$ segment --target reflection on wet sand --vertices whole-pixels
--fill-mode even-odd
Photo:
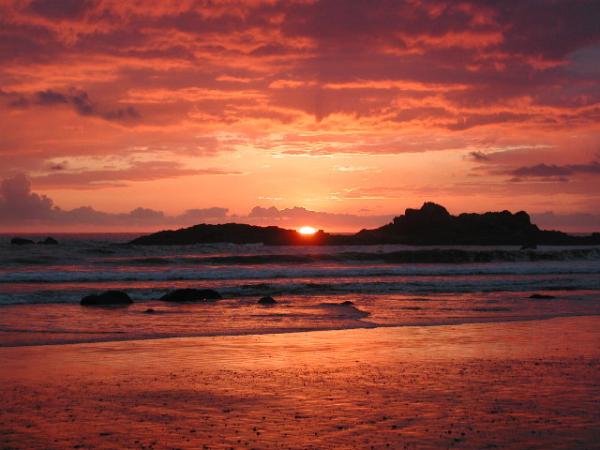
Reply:
[[[85,308],[77,304],[25,304],[4,306],[0,315],[0,347],[9,346],[74,343],[178,337],[272,334],[294,332],[409,325],[445,325],[482,322],[501,322],[571,316],[600,314],[600,306],[595,291],[552,291],[552,299],[534,299],[526,292],[504,292],[414,295],[404,294],[392,294],[388,295],[286,296],[277,297],[276,303],[267,307],[257,304],[257,298],[244,298],[226,299],[211,303],[174,304],[157,301],[140,302],[126,307]]]
[[[1,349],[0,395],[4,403],[0,420],[0,441],[3,447],[34,448],[193,448],[205,446],[212,448],[447,448],[592,448],[600,440],[600,317],[583,317],[524,322],[368,329],[270,335],[187,338]]]

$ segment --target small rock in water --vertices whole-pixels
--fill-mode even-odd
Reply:
[[[183,302],[206,301],[220,300],[222,297],[217,291],[210,289],[199,289],[185,288],[183,289],[177,289],[166,294],[161,297],[160,300],[171,302]]]
[[[96,306],[119,305],[128,305],[133,303],[132,299],[125,292],[119,291],[107,291],[101,294],[94,294],[83,297],[80,304],[84,306]]]
[[[58,245],[59,243],[57,240],[51,237],[47,237],[47,238],[41,241],[38,241],[38,244],[43,245]]]
[[[33,240],[17,237],[11,239],[11,244],[14,245],[29,245],[34,244],[34,241]]]
[[[152,314],[156,312],[153,308],[149,308],[144,311],[144,312],[148,314]]]
[[[355,319],[369,316],[371,314],[356,307],[352,302],[348,301],[337,303],[329,302],[321,303],[315,306],[319,308],[324,308],[335,313],[343,315],[347,317],[351,317]]]
[[[262,297],[258,300],[258,304],[265,305],[272,305],[277,303],[277,302],[273,297],[269,296],[265,296],[263,297]]]
[[[555,299],[556,297],[551,295],[541,294],[533,294],[528,297],[531,299]]]

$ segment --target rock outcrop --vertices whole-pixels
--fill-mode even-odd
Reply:
[[[232,223],[217,225],[202,224],[183,229],[163,231],[134,239],[130,244],[143,245],[183,245],[213,243],[253,244],[260,243],[267,245],[370,245],[393,244],[420,245],[514,245],[533,252],[537,245],[600,245],[600,234],[596,233],[586,236],[573,236],[562,232],[541,230],[536,225],[531,223],[529,215],[523,211],[512,213],[508,211],[482,213],[464,213],[457,216],[452,215],[442,206],[428,201],[419,209],[406,209],[405,214],[397,217],[390,223],[378,228],[361,231],[353,235],[333,235],[320,231],[312,235],[302,235],[294,230],[285,229],[273,226],[265,227]]]
[[[544,294],[537,294],[537,293],[529,296],[530,299],[546,300],[555,299],[556,297],[552,295]]]
[[[522,211],[513,214],[509,211],[495,212],[488,212],[483,214],[465,213],[454,217],[442,206],[432,203],[426,203],[419,209],[407,209],[404,215],[395,218],[392,223],[374,230],[364,230],[357,234],[357,239],[365,243],[380,242],[406,244],[437,245],[520,245],[534,241],[536,236],[540,231],[537,226],[532,224],[528,214]]]
[[[161,297],[160,300],[168,302],[199,302],[214,301],[222,299],[222,296],[217,291],[210,289],[199,289],[185,288],[183,289],[177,289],[166,294]]]
[[[101,306],[124,305],[128,305],[134,303],[127,293],[120,291],[107,291],[100,294],[94,294],[86,296],[81,299],[80,304],[84,306]]]
[[[38,244],[43,245],[57,245],[60,243],[54,238],[50,237],[46,237],[44,240],[38,241]]]
[[[273,297],[269,296],[264,296],[259,299],[257,303],[261,305],[272,305],[277,304],[277,302]]]
[[[14,245],[31,245],[35,243],[33,240],[17,237],[15,237],[11,239],[11,244]]]
[[[301,243],[323,241],[324,232],[308,237],[302,236],[294,230],[289,230],[274,226],[263,227],[236,223],[218,225],[202,224],[183,229],[163,231],[134,239],[130,244],[143,245],[183,245],[207,243],[221,243],[254,244],[260,243],[268,245],[292,245]]]

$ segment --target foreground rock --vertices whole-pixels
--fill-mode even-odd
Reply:
[[[30,245],[35,243],[33,240],[17,237],[11,239],[11,244],[14,245]]]
[[[89,295],[83,298],[80,302],[81,305],[86,306],[99,306],[122,305],[128,305],[134,303],[127,293],[120,291],[107,291],[101,294],[95,294]]]
[[[277,302],[273,297],[269,296],[266,296],[262,297],[258,300],[258,304],[265,305],[272,305],[277,304]]]
[[[196,289],[186,288],[184,289],[177,289],[166,294],[161,297],[160,300],[170,302],[180,302],[213,301],[222,299],[222,297],[218,292],[211,289]]]
[[[340,303],[335,303],[327,302],[316,305],[317,307],[333,311],[343,317],[351,319],[359,319],[367,317],[371,314],[356,307],[353,302],[349,301],[345,301]]]
[[[339,303],[327,302],[321,303],[316,306],[322,307],[329,308],[345,308],[343,307],[350,308],[355,308],[355,304],[351,301],[344,301]]]
[[[38,244],[43,245],[58,245],[59,243],[57,240],[51,237],[48,237],[43,240],[38,242]]]
[[[531,299],[555,299],[556,297],[551,295],[543,294],[533,294],[528,297]]]
[[[541,230],[531,222],[529,215],[523,211],[512,213],[508,211],[478,213],[464,213],[456,216],[452,215],[442,206],[428,201],[419,209],[406,209],[405,214],[394,218],[393,222],[378,228],[361,231],[353,235],[333,235],[320,231],[312,235],[304,236],[293,230],[273,226],[264,227],[232,223],[218,225],[202,224],[183,229],[162,231],[135,239],[130,243],[140,245],[184,245],[210,243],[220,243],[282,245],[370,245],[393,244],[422,245],[513,245],[527,249],[534,249],[538,245],[600,245],[600,233],[594,233],[588,236],[573,236],[562,232]]]

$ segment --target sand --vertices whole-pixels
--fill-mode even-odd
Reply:
[[[82,344],[0,348],[0,448],[369,448],[600,448],[600,317],[591,316],[521,322],[387,328],[246,336],[160,339]]]

